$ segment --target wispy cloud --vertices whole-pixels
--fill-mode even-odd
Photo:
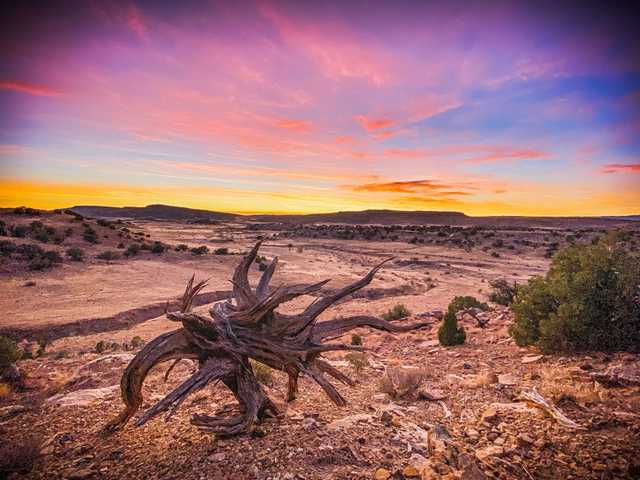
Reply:
[[[19,81],[3,80],[0,83],[0,89],[18,92],[36,96],[54,97],[62,94],[60,92],[52,88],[42,85]]]
[[[394,126],[395,122],[391,119],[387,118],[376,118],[368,117],[364,115],[359,115],[355,117],[356,122],[364,129],[369,132],[376,131]]]
[[[634,164],[607,164],[602,167],[602,171],[607,174],[612,173],[618,173],[622,172],[631,173],[640,173],[640,163],[636,163]]]

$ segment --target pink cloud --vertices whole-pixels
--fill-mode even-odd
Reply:
[[[369,132],[379,130],[393,126],[395,123],[394,121],[388,118],[371,118],[364,115],[359,115],[355,117],[356,122],[364,129]]]
[[[0,81],[0,89],[9,90],[21,93],[38,96],[49,96],[47,97],[59,96],[61,93],[49,87],[20,81],[10,81],[6,80],[4,81]]]
[[[640,173],[640,162],[635,164],[607,164],[602,167],[602,171],[607,174],[612,173],[619,173],[623,172],[634,173]]]

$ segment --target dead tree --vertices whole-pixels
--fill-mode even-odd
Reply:
[[[338,343],[326,343],[353,329],[366,326],[391,332],[405,332],[431,324],[425,321],[408,325],[397,325],[372,316],[363,315],[318,322],[319,315],[336,302],[369,284],[376,273],[389,259],[376,266],[363,278],[331,294],[317,297],[301,314],[289,315],[275,311],[278,306],[299,296],[317,292],[330,280],[324,280],[318,283],[281,286],[271,289],[269,284],[277,265],[276,257],[262,275],[255,290],[250,287],[248,273],[260,246],[259,241],[236,268],[232,280],[233,298],[213,305],[209,312],[212,318],[191,312],[193,297],[206,286],[205,281],[195,284],[192,276],[184,293],[180,312],[168,313],[167,318],[182,323],[182,328],[162,335],[147,344],[128,365],[121,380],[121,394],[126,407],[122,413],[105,427],[104,432],[112,432],[124,426],[142,404],[141,386],[152,367],[163,362],[187,358],[197,360],[199,367],[197,372],[138,418],[135,424],[139,426],[164,412],[170,417],[190,394],[213,382],[222,381],[233,393],[239,404],[239,415],[229,418],[221,418],[197,414],[192,417],[192,423],[204,430],[222,435],[232,435],[247,431],[260,419],[279,414],[276,406],[268,397],[255,376],[249,358],[288,373],[288,402],[296,397],[299,375],[303,374],[316,382],[337,406],[346,405],[345,399],[328,379],[327,375],[347,385],[355,384],[350,378],[322,358],[322,353],[341,350],[364,350],[363,346],[355,346]]]

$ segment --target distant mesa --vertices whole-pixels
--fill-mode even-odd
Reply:
[[[390,225],[403,224],[407,225],[470,226],[572,228],[600,227],[605,228],[640,220],[640,215],[600,217],[555,217],[495,216],[473,217],[460,212],[448,211],[412,211],[378,210],[351,211],[311,214],[280,214],[244,215],[163,205],[150,205],[145,207],[76,206],[69,209],[86,217],[176,221],[195,223],[214,223],[222,221],[243,221],[299,224],[313,224]]]
[[[237,216],[233,214],[227,213],[180,207],[156,204],[143,207],[118,207],[96,206],[73,206],[70,210],[86,217],[101,218],[140,219],[155,220],[186,221],[196,223],[205,223],[234,220]]]

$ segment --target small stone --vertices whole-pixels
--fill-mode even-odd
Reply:
[[[223,462],[226,458],[226,454],[222,452],[218,452],[208,456],[207,458],[209,461],[218,463],[219,462]]]
[[[425,388],[426,387],[421,387],[417,393],[417,397],[419,400],[434,401],[438,401],[447,397],[442,391],[438,390],[434,390]]]
[[[302,424],[303,428],[308,429],[306,430],[314,428],[317,424],[314,418],[309,418],[311,417],[307,418],[304,418],[304,421],[303,419]]]
[[[522,433],[518,435],[518,441],[522,444],[533,444],[535,441],[532,437],[525,433]]]
[[[374,480],[388,480],[391,476],[391,472],[388,470],[384,468],[378,468],[375,473],[374,476]]]
[[[494,441],[499,437],[499,434],[496,432],[492,432],[494,431],[487,433],[487,438],[488,440],[493,442]]]
[[[10,405],[5,407],[0,408],[0,421],[4,421],[14,417],[28,410],[22,405]]]
[[[383,424],[388,427],[390,427],[391,426],[393,421],[393,417],[389,411],[383,411],[381,415],[380,419]]]
[[[543,439],[542,438],[537,440],[534,443],[535,446],[539,448],[543,448],[545,447],[547,442]]]
[[[483,461],[489,457],[493,456],[500,457],[504,454],[504,448],[495,445],[491,445],[481,449],[476,450],[475,454],[479,461]]]
[[[527,355],[521,359],[521,363],[526,364],[534,363],[539,361],[540,360],[545,356],[543,355]]]
[[[92,472],[91,470],[87,468],[83,468],[72,472],[68,474],[67,479],[70,480],[84,480],[92,476]]]
[[[482,414],[481,418],[481,422],[485,422],[491,424],[497,424],[499,420],[499,415],[497,409],[496,409],[492,407],[488,407]]]
[[[463,364],[463,369],[471,369],[473,368],[472,365],[466,362],[464,363]]]
[[[505,440],[504,437],[499,437],[495,439],[494,442],[495,445],[503,446],[505,444]]]
[[[513,374],[509,373],[507,374],[502,374],[498,375],[498,383],[503,385],[512,386],[517,384],[517,380]]]
[[[405,467],[402,472],[403,476],[407,478],[413,478],[420,477],[420,473],[418,469],[412,465],[408,465],[410,466]]]

